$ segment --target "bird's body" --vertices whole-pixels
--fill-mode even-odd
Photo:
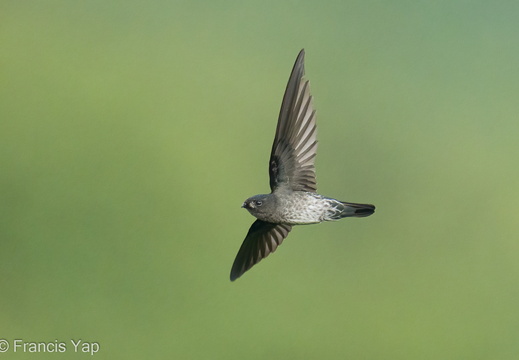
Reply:
[[[325,197],[316,193],[301,191],[287,191],[277,192],[266,195],[256,195],[262,198],[268,197],[268,201],[272,201],[275,205],[272,210],[265,213],[254,213],[254,203],[245,203],[244,207],[250,210],[252,214],[260,220],[273,223],[292,225],[302,225],[319,223],[325,221],[331,221],[350,216],[360,216],[364,208],[366,216],[371,214],[370,209],[372,210],[371,206],[344,202],[331,198]]]
[[[242,205],[256,218],[240,248],[231,270],[231,281],[236,279],[276,249],[288,235],[293,225],[315,224],[325,221],[338,220],[345,217],[364,217],[373,214],[375,209],[374,205],[344,202],[317,194],[314,162],[317,148],[315,113],[309,89],[309,82],[304,80],[304,50],[301,50],[296,60],[284,95],[269,163],[269,169],[271,193],[258,195],[248,198]]]
[[[299,191],[295,191],[287,194],[272,194],[278,200],[278,209],[270,219],[260,219],[264,221],[294,225],[301,225],[319,223],[328,219],[329,217],[328,213],[331,209],[330,202],[328,201],[322,196],[315,193]]]

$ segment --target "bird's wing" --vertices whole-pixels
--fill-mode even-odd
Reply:
[[[301,50],[296,60],[286,88],[278,120],[275,138],[273,143],[269,165],[270,185],[272,192],[281,187],[287,187],[294,191],[304,191],[315,192],[317,188],[314,162],[317,150],[315,109],[313,109],[308,80],[303,79],[304,71],[304,50]]]
[[[271,253],[274,252],[291,230],[292,226],[284,224],[277,224],[256,220],[249,229],[248,233],[239,250],[232,267],[230,277],[231,281],[235,280],[245,273],[249,269]]]

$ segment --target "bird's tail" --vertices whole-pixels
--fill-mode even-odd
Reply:
[[[342,206],[337,207],[340,211],[339,218],[350,217],[365,217],[370,215],[375,212],[375,206],[370,204],[363,204],[344,202],[341,201]]]

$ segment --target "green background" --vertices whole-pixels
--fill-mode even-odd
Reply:
[[[501,1],[109,1],[0,1],[0,339],[40,342],[66,341],[67,353],[32,354],[9,351],[0,357],[16,359],[91,357],[74,353],[69,339],[98,342],[102,347],[95,359],[515,359],[519,358],[519,168],[519,69],[518,3]],[[320,145],[316,164],[319,193],[346,201],[374,203],[378,211],[371,217],[296,228],[277,252],[232,284],[228,279],[231,263],[253,219],[240,205],[249,196],[268,191],[268,159],[283,92],[296,55],[303,46],[306,50],[306,69],[318,115]]]

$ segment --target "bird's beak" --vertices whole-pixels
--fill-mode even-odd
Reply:
[[[246,202],[244,202],[241,207],[242,208],[246,208],[247,206]]]

